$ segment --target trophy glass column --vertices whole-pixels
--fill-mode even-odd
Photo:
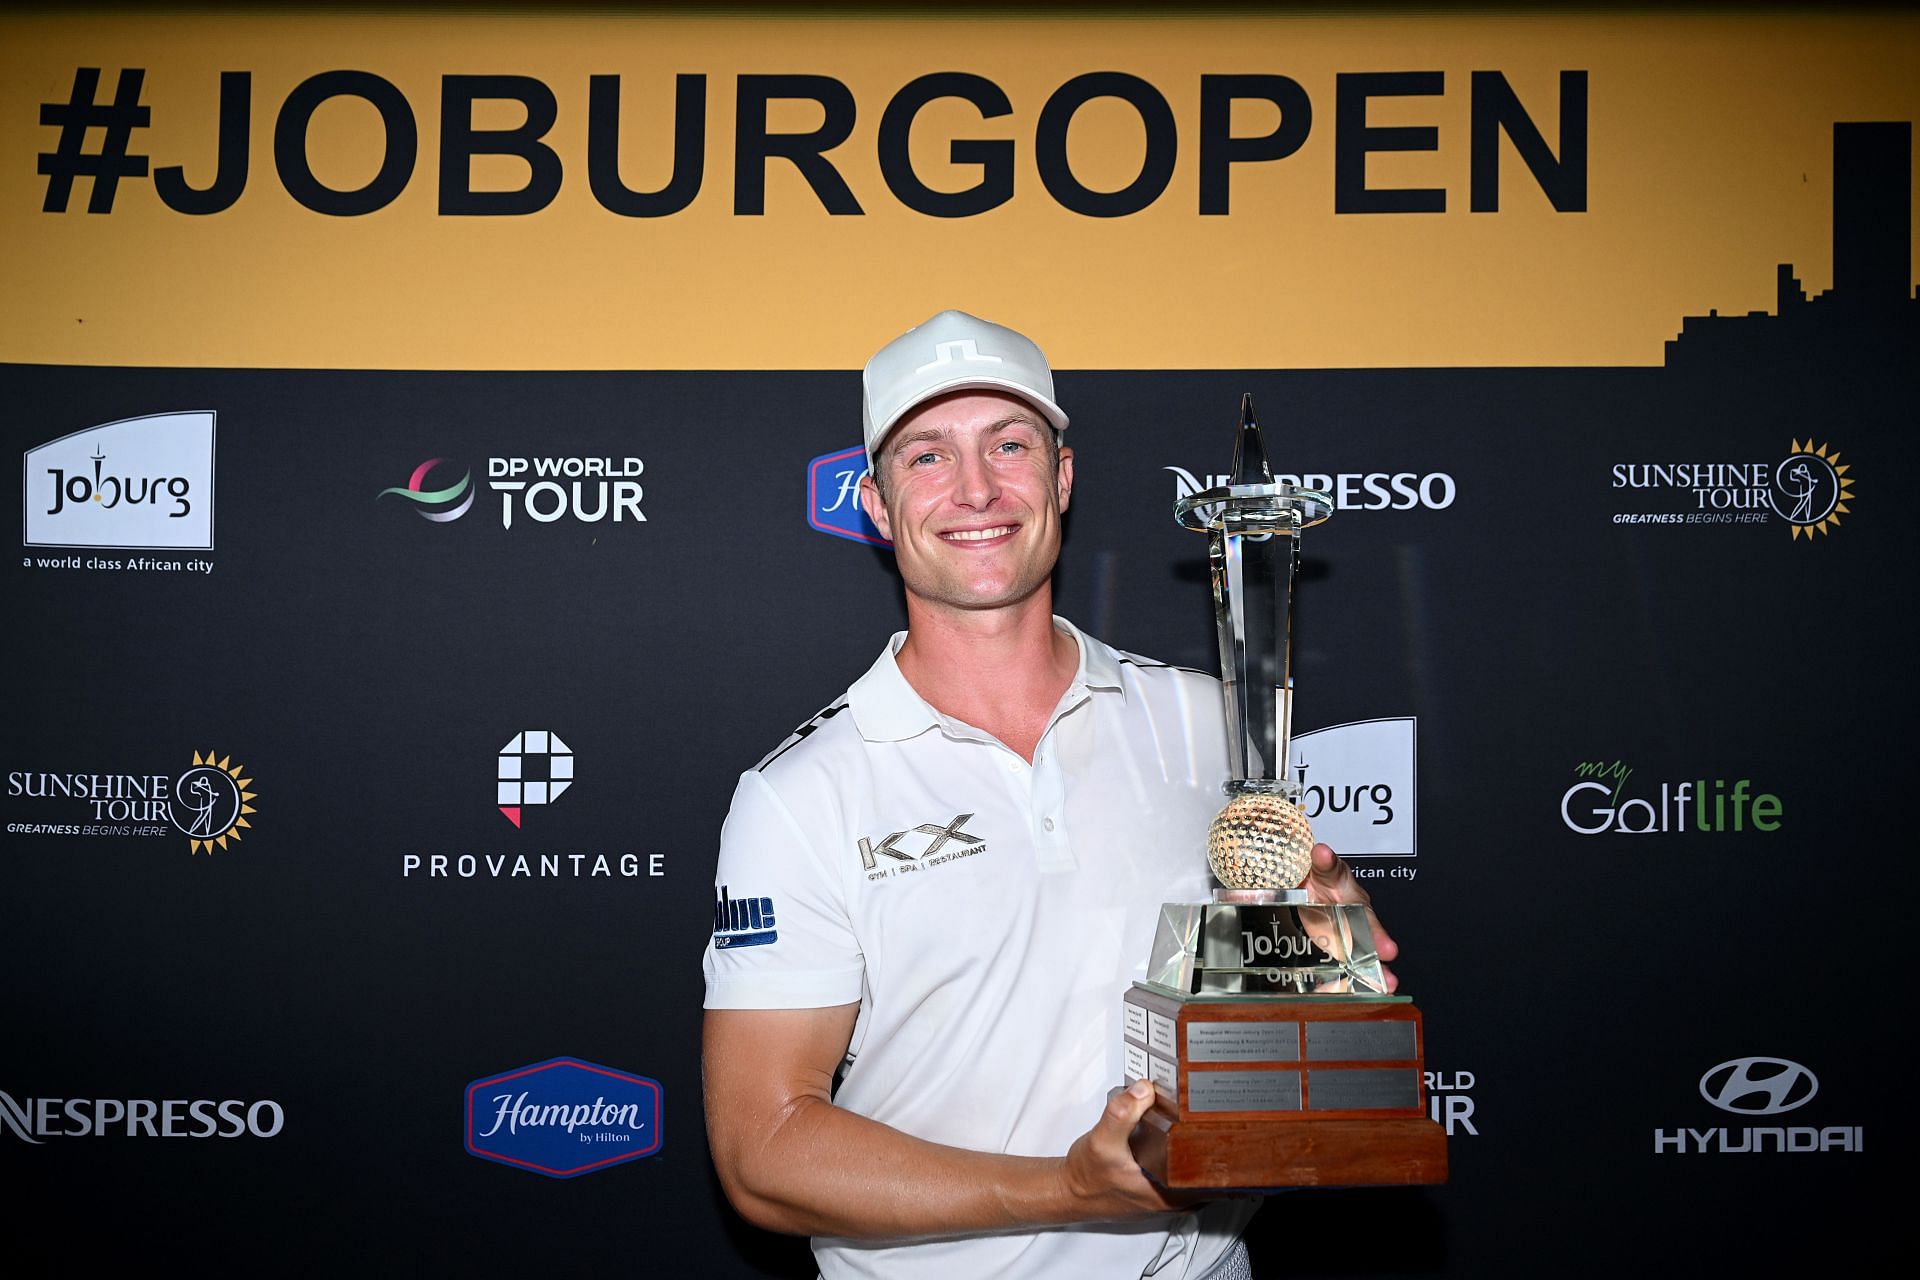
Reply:
[[[1222,788],[1229,800],[1209,829],[1207,858],[1220,885],[1210,902],[1164,905],[1145,980],[1125,994],[1126,1079],[1150,1079],[1159,1095],[1133,1136],[1134,1153],[1150,1176],[1174,1189],[1271,1189],[1315,1185],[1379,1185],[1441,1182],[1447,1176],[1444,1131],[1426,1115],[1421,1016],[1408,998],[1389,994],[1364,905],[1314,903],[1304,887],[1314,840],[1300,805],[1301,787],[1286,776],[1292,705],[1291,592],[1301,532],[1332,514],[1329,494],[1274,481],[1250,396],[1244,398],[1230,483],[1178,500],[1175,511],[1184,527],[1208,533],[1231,775]]]

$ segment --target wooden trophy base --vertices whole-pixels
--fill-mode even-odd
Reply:
[[[1132,1136],[1132,1149],[1143,1170],[1163,1186],[1177,1190],[1255,1190],[1318,1186],[1419,1185],[1447,1180],[1445,1130],[1427,1115],[1421,1016],[1404,998],[1323,996],[1267,997],[1185,995],[1137,982],[1126,996],[1127,1079],[1148,1078],[1159,1096]]]

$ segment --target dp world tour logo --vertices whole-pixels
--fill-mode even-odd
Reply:
[[[1847,474],[1851,467],[1840,464],[1840,454],[1836,451],[1830,455],[1824,443],[1816,449],[1810,437],[1805,444],[1793,440],[1789,455],[1775,466],[1772,475],[1772,503],[1776,513],[1790,524],[1791,538],[1807,537],[1810,541],[1815,532],[1826,535],[1830,527],[1841,524],[1840,516],[1851,511],[1845,503],[1854,497]]]
[[[428,478],[435,468],[449,462],[443,458],[429,458],[416,467],[406,485],[385,488],[376,495],[376,499],[390,495],[397,495],[413,503],[416,511],[423,519],[439,523],[451,522],[466,514],[474,500],[470,469],[455,483],[442,487],[428,488]],[[450,476],[451,465],[442,474],[443,479]]]
[[[245,767],[211,753],[194,753],[192,766],[175,780],[168,813],[175,826],[189,838],[191,852],[225,850],[229,840],[238,842],[251,825],[246,818],[256,812],[251,803],[257,797],[250,789],[254,780],[243,776]]]
[[[656,1080],[564,1056],[473,1081],[465,1094],[465,1149],[474,1156],[564,1180],[659,1152],[662,1144],[662,1088]]]
[[[514,736],[499,752],[497,774],[497,802],[503,815],[517,827],[521,825],[522,806],[545,805],[557,799],[574,782],[574,757],[570,747],[555,734],[547,731],[525,731]]]
[[[868,470],[864,447],[858,446],[811,459],[808,469],[808,523],[811,528],[834,536],[884,547],[892,545],[867,517],[858,499],[859,482]]]

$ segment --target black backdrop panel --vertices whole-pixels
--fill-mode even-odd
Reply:
[[[707,1162],[699,1098],[699,957],[711,915],[714,841],[735,776],[859,674],[904,615],[887,551],[812,530],[802,508],[809,460],[858,443],[856,373],[375,373],[0,367],[10,449],[144,414],[209,407],[218,413],[216,546],[209,552],[97,552],[24,546],[7,583],[6,837],[0,944],[8,975],[0,1089],[21,1109],[45,1099],[267,1101],[256,1137],[0,1134],[16,1254],[52,1271],[79,1260],[196,1260],[230,1270],[810,1274],[804,1248],[746,1228],[723,1206]],[[1202,543],[1170,518],[1180,477],[1225,470],[1239,394],[1254,391],[1283,471],[1353,477],[1352,506],[1306,536],[1299,594],[1298,730],[1407,715],[1418,719],[1418,856],[1367,863],[1379,909],[1406,951],[1398,971],[1426,1014],[1437,1104],[1453,1122],[1453,1183],[1439,1190],[1282,1196],[1253,1230],[1261,1274],[1478,1275],[1518,1258],[1567,1274],[1611,1274],[1657,1257],[1731,1273],[1883,1233],[1863,1204],[1911,1133],[1896,939],[1911,891],[1909,777],[1914,351],[1886,360],[1723,351],[1666,369],[1063,372],[1079,475],[1058,584],[1058,610],[1114,644],[1179,663],[1214,667]],[[468,1082],[566,1055],[661,1083],[662,1152],[562,1181],[469,1156],[462,1141]],[[178,775],[204,751],[245,767],[255,810],[241,841],[195,853],[185,835],[69,835],[21,828],[88,821],[88,801],[35,795],[37,775]],[[1795,445],[1838,452],[1853,496],[1827,529],[1801,538],[1771,509],[1748,523],[1617,523],[1618,514],[1699,510],[1690,487],[1616,488],[1616,466],[1791,461]],[[638,519],[535,518],[520,499],[506,528],[490,459],[640,459]],[[1587,763],[1632,827],[1661,794],[1774,796],[1778,828],[1576,832],[1561,810]],[[1782,1058],[1818,1077],[1811,1102],[1772,1118],[1715,1109],[1701,1083],[1719,1063]],[[566,793],[511,820],[499,808],[497,754],[523,730],[559,734],[576,768]],[[423,490],[471,479],[466,513],[389,494],[433,458]],[[1846,1149],[1730,1154],[1768,1125]],[[211,562],[211,572],[83,566],[130,555]],[[1369,511],[1395,475],[1430,501]],[[1584,790],[1572,818],[1605,826]]]

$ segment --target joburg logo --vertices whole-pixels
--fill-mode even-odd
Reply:
[[[116,548],[211,549],[213,545],[213,497],[216,414],[211,410],[161,413],[120,420],[75,432],[27,450],[23,456],[24,545]]]
[[[465,1093],[465,1149],[474,1156],[564,1180],[657,1153],[662,1146],[662,1088],[656,1080],[564,1056],[473,1081]]]
[[[1840,453],[1809,438],[1804,442],[1791,439],[1788,453],[1776,462],[1755,459],[1711,462],[1617,463],[1611,467],[1612,488],[1643,495],[1646,502],[1679,509],[1616,512],[1612,518],[1614,524],[1745,524],[1784,520],[1793,539],[1824,535],[1841,524],[1841,516],[1852,513],[1848,503],[1855,498],[1849,465],[1840,463]]]
[[[1794,1061],[1775,1057],[1756,1056],[1731,1059],[1708,1069],[1698,1080],[1700,1097],[1719,1110],[1746,1117],[1771,1117],[1795,1111],[1811,1102],[1819,1092],[1819,1081],[1810,1069]],[[1654,1154],[1710,1154],[1858,1152],[1863,1151],[1863,1127],[1801,1125],[1655,1129]]]
[[[834,536],[879,546],[892,546],[867,517],[858,498],[859,481],[869,470],[864,446],[856,446],[813,458],[808,465],[807,478],[808,525],[814,530]]]
[[[571,786],[574,780],[574,757],[570,747],[555,734],[548,731],[526,731],[515,734],[497,756],[497,802],[501,812],[517,827],[521,826],[522,806],[537,806],[552,803]]]
[[[951,822],[945,824],[927,823],[893,832],[877,843],[862,836],[857,841],[857,849],[869,881],[918,871],[923,867],[944,865],[958,858],[969,857],[987,850],[985,839],[966,831],[963,824],[974,818],[975,813],[959,813]],[[916,834],[928,837],[917,851],[898,847],[899,841]],[[883,866],[880,862],[882,857],[891,860]]]
[[[384,488],[376,496],[376,500],[389,495],[397,495],[413,503],[417,514],[428,521],[443,523],[454,521],[466,514],[473,504],[475,493],[471,485],[471,470],[465,471],[457,482],[448,486],[430,489],[426,487],[427,478],[435,468],[447,463],[448,459],[436,457],[421,462],[413,471],[406,485]]]
[[[1448,473],[1395,472],[1274,474],[1275,481],[1325,492],[1332,497],[1335,510],[1442,510],[1454,504],[1457,485]],[[1230,476],[1223,474],[1198,475],[1176,465],[1162,468],[1175,476],[1175,500],[1185,498],[1210,489],[1228,486]]]
[[[222,851],[253,828],[249,818],[256,815],[254,781],[230,756],[195,751],[188,769],[173,777],[157,773],[48,772],[18,771],[8,773],[8,796],[21,799],[71,802],[81,821],[9,821],[9,834],[143,836],[186,835],[190,853]]]
[[[195,1099],[32,1097],[18,1099],[0,1090],[0,1133],[9,1133],[30,1145],[42,1145],[47,1138],[78,1137],[177,1138],[272,1138],[283,1130],[285,1118],[282,1106],[273,1100]]]
[[[1313,825],[1316,836],[1348,857],[1413,857],[1417,855],[1417,720],[1413,717],[1373,719],[1332,726],[1293,737],[1290,750],[1295,776],[1302,785],[1301,809]],[[1353,867],[1355,876],[1414,879],[1417,870],[1412,866],[1371,867],[1359,863]]]
[[[1783,803],[1776,794],[1752,791],[1752,780],[1743,777],[1730,783],[1724,778],[1669,781],[1640,784],[1646,794],[1622,797],[1635,770],[1620,759],[1581,761],[1573,770],[1578,780],[1561,795],[1560,814],[1567,828],[1581,835],[1703,833],[1774,832],[1782,825]]]
[[[716,892],[712,938],[715,949],[733,949],[774,943],[777,939],[774,903],[772,897],[730,898],[728,885],[720,885]]]

